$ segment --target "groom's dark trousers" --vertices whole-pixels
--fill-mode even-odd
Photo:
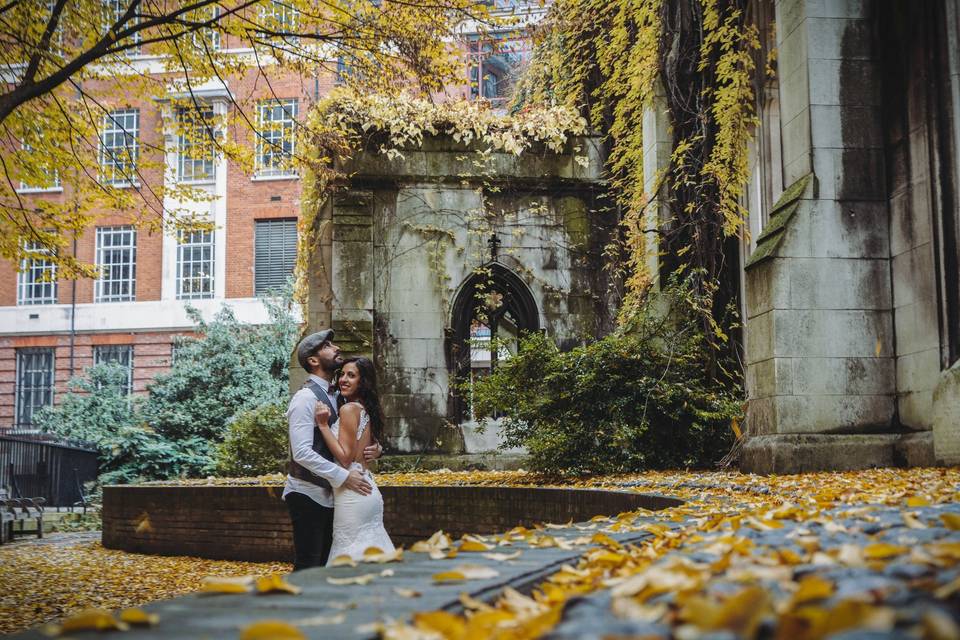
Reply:
[[[334,509],[322,506],[304,494],[291,492],[285,498],[292,524],[295,555],[293,571],[320,566],[324,566],[327,562],[332,543]]]

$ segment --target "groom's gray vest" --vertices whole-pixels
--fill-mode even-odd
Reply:
[[[291,450],[288,462],[288,472],[290,476],[329,489],[333,488],[328,480],[317,475],[293,460]],[[312,391],[318,401],[327,405],[330,410],[332,420],[329,425],[333,426],[338,420],[337,409],[326,394],[314,380],[308,379],[304,386]],[[314,451],[324,458],[332,462],[336,462],[335,458],[329,449],[319,429],[315,425],[313,433],[313,440],[312,447]]]

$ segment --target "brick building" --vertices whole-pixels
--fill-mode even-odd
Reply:
[[[57,403],[69,379],[98,361],[118,361],[129,366],[130,392],[142,393],[154,376],[170,367],[174,336],[188,334],[193,326],[184,309],[187,302],[208,317],[226,303],[242,322],[264,322],[268,315],[258,296],[285,282],[295,264],[301,185],[299,177],[283,156],[298,144],[296,122],[338,83],[337,72],[306,78],[291,73],[273,74],[267,83],[254,71],[193,89],[212,113],[224,113],[238,103],[250,105],[261,135],[271,137],[274,145],[263,144],[248,136],[256,157],[253,175],[221,156],[197,157],[169,127],[171,105],[149,99],[120,105],[104,117],[100,135],[101,174],[118,185],[128,173],[122,165],[162,147],[167,176],[191,183],[215,197],[209,202],[180,203],[216,224],[214,230],[178,235],[135,228],[126,217],[106,210],[73,244],[75,255],[101,269],[97,281],[42,277],[54,267],[44,261],[0,262],[0,429],[29,430],[37,408]],[[463,84],[449,89],[448,96],[487,99],[497,106],[509,90],[513,74],[526,55],[523,47],[490,48],[488,38],[466,35]],[[56,183],[51,188],[33,189],[24,184],[18,193],[25,199],[66,199],[70,185]],[[160,73],[162,61],[145,47],[130,62],[147,73]],[[524,8],[529,19],[537,20],[544,10],[537,3],[498,1],[495,6],[506,12]],[[237,42],[216,42],[217,46],[241,56],[250,52]],[[165,201],[163,207],[166,212],[179,204]],[[510,33],[491,36],[509,41]],[[145,175],[144,181],[164,179]]]

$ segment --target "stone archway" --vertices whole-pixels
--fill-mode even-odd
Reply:
[[[452,372],[458,381],[473,380],[475,376],[486,375],[496,367],[497,361],[516,352],[521,338],[526,333],[540,330],[540,313],[534,297],[524,281],[510,269],[497,261],[493,261],[474,271],[461,285],[454,299],[451,312],[448,352]],[[469,398],[450,385],[449,418],[458,422],[470,419]]]

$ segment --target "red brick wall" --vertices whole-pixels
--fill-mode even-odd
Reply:
[[[133,376],[133,393],[144,393],[147,385],[156,375],[169,369],[173,337],[184,332],[141,332],[137,333],[116,333],[78,334],[75,339],[74,349],[73,375],[80,375],[85,368],[93,365],[93,350],[95,345],[132,345],[134,369]],[[55,347],[54,403],[58,404],[61,397],[68,389],[67,384],[71,376],[70,363],[70,335],[54,335],[50,336],[10,336],[0,337],[0,430],[13,424],[15,409],[15,391],[16,349],[27,347]]]
[[[209,558],[259,561],[292,560],[291,529],[280,486],[110,486],[104,488],[103,515],[103,545],[108,548],[163,555],[188,555]],[[443,487],[381,486],[384,502],[384,524],[394,543],[406,545],[429,536],[440,528],[456,538],[466,533],[491,534],[506,531],[515,526],[551,522],[585,521],[598,514],[611,515],[643,508],[653,510],[679,505],[682,501],[672,498],[627,492],[562,488],[467,487],[455,486]]]

